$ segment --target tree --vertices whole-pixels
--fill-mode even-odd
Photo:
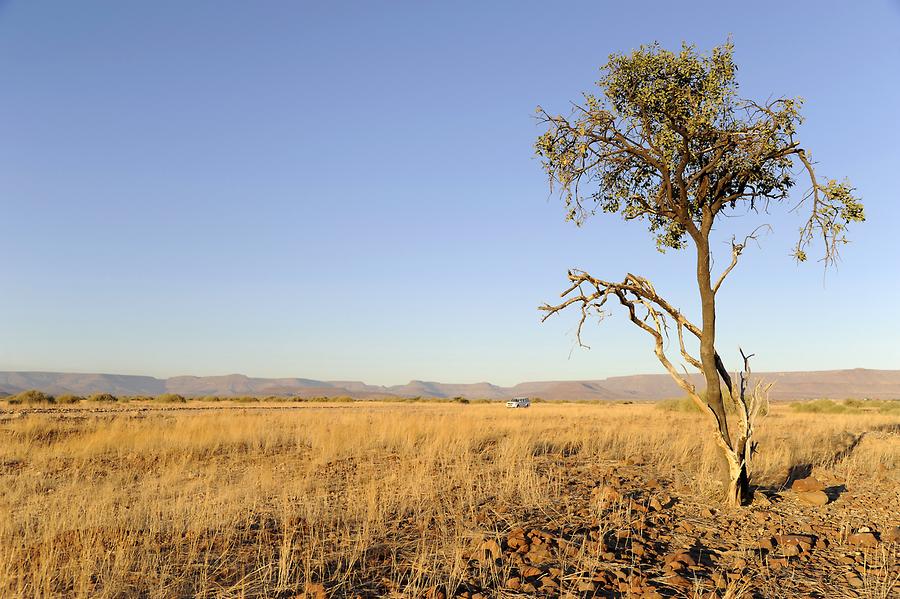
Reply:
[[[729,466],[728,502],[745,504],[750,496],[749,465],[754,448],[752,424],[765,399],[766,388],[748,390],[749,356],[745,356],[740,382],[736,385],[716,349],[716,296],[750,241],[756,239],[759,228],[739,241],[732,236],[730,263],[714,277],[709,235],[724,217],[763,211],[787,202],[797,171],[810,188],[794,209],[804,206],[809,212],[792,255],[801,263],[816,240],[822,243],[825,268],[837,260],[839,247],[846,243],[847,223],[864,221],[864,208],[848,181],[819,180],[809,154],[796,139],[802,100],[782,98],[761,103],[739,98],[731,41],[706,56],[685,43],[677,54],[653,44],[627,54],[611,54],[598,85],[603,94],[584,93],[583,102],[574,104],[570,117],[551,114],[538,107],[538,119],[548,130],[538,138],[535,148],[549,177],[551,190],[557,189],[565,202],[567,218],[579,226],[599,211],[646,222],[660,252],[692,246],[696,252],[696,281],[699,292],[701,324],[696,326],[676,307],[659,295],[648,279],[629,273],[620,281],[603,280],[579,270],[568,271],[569,287],[561,294],[562,304],[541,306],[546,319],[570,306],[580,307],[578,343],[585,320],[593,314],[602,319],[607,299],[621,303],[631,321],[654,339],[656,355],[675,381],[713,421],[715,438]],[[698,390],[666,355],[666,340],[673,325],[681,358],[704,375],[706,391]],[[690,352],[691,343],[699,347],[699,359]],[[726,410],[726,401],[736,409]]]

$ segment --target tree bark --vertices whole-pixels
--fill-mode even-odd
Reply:
[[[749,481],[749,474],[747,470],[747,462],[742,460],[738,456],[738,463],[734,463],[729,458],[729,479],[726,500],[730,505],[739,506],[744,505],[749,502],[751,492]]]
[[[711,217],[703,223],[695,240],[697,248],[697,278],[702,310],[702,326],[700,344],[700,359],[706,384],[705,400],[716,420],[717,428],[718,442],[728,466],[728,473],[726,501],[734,506],[746,505],[750,497],[749,474],[748,470],[749,456],[745,450],[747,440],[742,438],[738,443],[742,446],[736,449],[731,438],[722,393],[720,378],[720,369],[725,370],[715,349],[716,331],[716,313],[715,292],[712,286],[709,243],[709,233],[712,221]]]
[[[716,328],[715,295],[711,286],[709,242],[708,231],[704,229],[696,241],[697,247],[697,278],[701,302],[702,314],[702,328],[700,344],[700,358],[706,385],[706,402],[710,407],[715,415],[719,432],[730,445],[730,438],[721,390],[715,345]]]

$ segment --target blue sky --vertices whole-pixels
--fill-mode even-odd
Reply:
[[[691,316],[697,304],[690,253],[658,254],[643,226],[600,217],[579,230],[564,221],[560,200],[550,196],[531,144],[541,131],[532,117],[537,104],[559,113],[592,86],[607,55],[657,40],[670,48],[689,40],[705,51],[733,35],[744,97],[801,96],[806,100],[801,138],[826,176],[851,178],[866,201],[868,222],[855,228],[839,268],[824,275],[816,263],[798,266],[788,256],[801,217],[777,211],[766,218],[776,229],[746,256],[719,296],[719,345],[734,367],[738,344],[757,354],[756,369],[900,368],[900,244],[896,173],[900,160],[900,3],[620,3],[449,2],[23,1],[0,2],[0,243],[0,368],[170,375],[239,373],[401,383],[413,378],[456,382],[578,379],[661,371],[646,337],[617,315],[585,332],[591,351],[573,349],[575,314],[565,314],[541,326],[536,307],[563,289],[566,268],[577,267],[614,279],[629,271],[648,276]],[[721,234],[749,232],[760,218],[728,221]]]

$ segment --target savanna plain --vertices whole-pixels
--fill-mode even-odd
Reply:
[[[748,507],[727,507],[721,502],[723,472],[707,418],[676,403],[539,403],[523,410],[495,404],[365,402],[331,403],[217,403],[26,406],[0,404],[0,597],[426,597],[430,599],[496,597],[900,597],[900,412],[884,404],[837,403],[797,409],[794,404],[774,404],[758,427],[759,449],[753,466],[754,500]],[[828,502],[807,502],[798,483],[820,487]]]

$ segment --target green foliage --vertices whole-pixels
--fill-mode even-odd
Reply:
[[[647,222],[659,250],[685,248],[686,234],[708,233],[714,218],[723,212],[740,213],[786,199],[795,182],[792,172],[798,160],[809,171],[812,211],[794,253],[798,259],[806,259],[805,249],[818,233],[824,241],[827,259],[845,239],[847,223],[864,221],[864,209],[849,183],[817,182],[810,159],[794,137],[802,120],[800,98],[780,98],[763,104],[739,98],[732,44],[728,42],[704,56],[685,43],[678,52],[668,51],[656,43],[628,53],[610,55],[597,84],[601,93],[585,93],[570,117],[552,115],[539,106],[538,115],[549,128],[534,145],[553,186],[558,185],[566,202],[567,218],[579,225],[598,211]]]
[[[10,405],[30,405],[51,404],[56,403],[55,397],[37,390],[25,390],[11,397],[7,400]]]
[[[156,397],[155,401],[162,403],[184,403],[187,401],[185,397],[179,394],[171,393],[165,393],[167,394],[162,394]]]
[[[655,408],[668,412],[691,413],[701,414],[701,408],[689,397],[683,397],[664,400],[655,403]]]
[[[88,401],[94,402],[107,403],[116,402],[120,399],[111,394],[107,393],[94,393],[87,398]]]
[[[85,399],[81,396],[70,394],[65,394],[56,398],[57,403],[62,404],[75,404],[79,403]]]
[[[664,400],[656,402],[656,408],[665,411],[670,412],[691,413],[700,414],[704,411],[688,396]],[[737,414],[740,405],[738,400],[731,397],[727,388],[723,387],[721,391],[725,410],[729,416]],[[764,416],[770,411],[767,403],[760,408],[759,415]],[[706,401],[706,396],[705,389],[699,393],[701,400]]]
[[[848,399],[839,402],[831,399],[817,399],[808,401],[792,403],[791,408],[796,411],[805,413],[828,414],[861,414],[874,412],[879,413],[900,413],[900,400],[870,400]]]

